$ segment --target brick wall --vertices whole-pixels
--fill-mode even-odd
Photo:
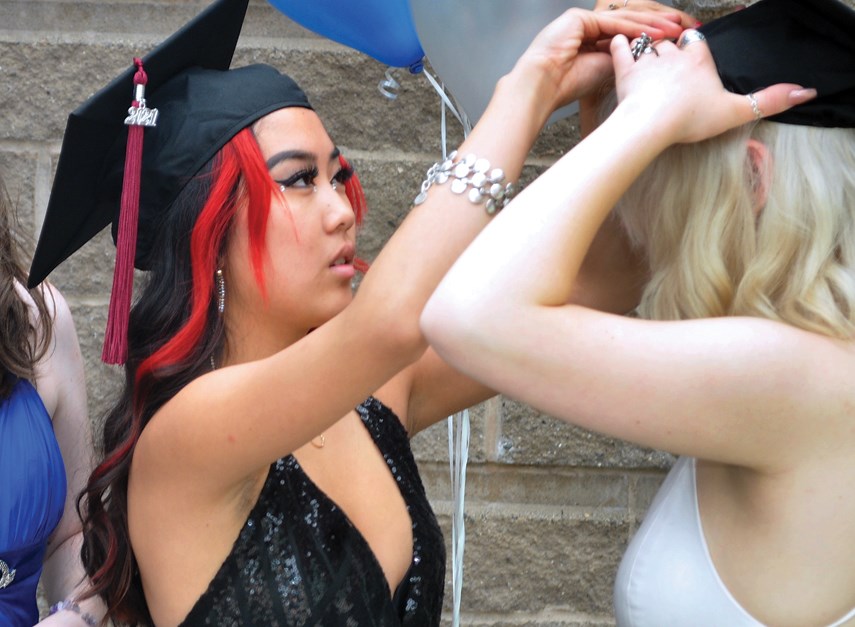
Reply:
[[[467,538],[463,595],[463,622],[470,625],[611,626],[611,584],[623,550],[670,463],[670,455],[639,448],[569,426],[507,398],[495,398],[474,410],[466,509]],[[0,0],[0,165],[25,234],[35,241],[44,213],[67,114],[93,92],[208,4],[205,0]],[[439,100],[424,77],[396,71],[401,86],[397,101],[386,100],[376,89],[386,70],[379,62],[303,30],[261,0],[252,0],[234,65],[265,61],[290,73],[307,91],[334,139],[359,169],[371,209],[361,237],[361,254],[371,260],[406,212],[427,168],[440,154]],[[86,360],[91,417],[97,423],[117,391],[121,372],[99,362],[115,250],[104,232],[53,273],[51,278],[71,304]],[[415,437],[413,444],[429,493],[449,539],[451,509],[446,427],[443,423]],[[576,119],[571,117],[548,128],[532,153],[525,177],[532,177],[578,141]],[[704,0],[695,13],[703,21],[735,3],[731,0]],[[449,123],[450,143],[459,143],[461,132],[453,120]]]

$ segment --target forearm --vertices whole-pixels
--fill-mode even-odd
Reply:
[[[616,113],[525,190],[466,251],[439,286],[424,314],[423,321],[432,341],[442,355],[496,349],[507,335],[502,323],[524,317],[528,308],[561,306],[571,300],[579,271],[590,245],[614,204],[638,175],[667,144],[652,127],[640,123],[620,108]]]
[[[88,579],[80,559],[80,551],[82,540],[82,532],[71,536],[57,546],[45,561],[42,577],[42,582],[48,603],[52,606],[64,600],[74,601],[79,605],[81,612],[99,620],[106,614],[106,609],[100,597],[93,597],[81,600],[88,587]],[[54,622],[62,618],[61,624],[74,625],[87,625],[82,617],[74,612],[67,610],[57,613]]]
[[[361,286],[353,307],[380,301],[395,324],[411,324],[418,336],[418,317],[426,301],[438,282],[458,256],[490,220],[484,205],[473,204],[465,194],[454,194],[447,183],[432,185],[424,203],[414,207],[373,264]],[[538,73],[520,70],[505,76],[497,86],[493,99],[478,124],[458,150],[458,159],[470,153],[489,161],[492,168],[501,168],[505,174],[505,182],[518,180],[527,155],[550,112],[554,89]]]
[[[615,114],[529,187],[490,231],[490,235],[475,243],[466,257],[478,263],[477,259],[495,259],[501,249],[505,252],[498,261],[480,269],[480,283],[492,286],[493,298],[534,306],[562,306],[570,300],[582,264],[603,223],[618,200],[642,171],[667,145],[654,132],[619,109]]]

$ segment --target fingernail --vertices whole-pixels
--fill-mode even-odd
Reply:
[[[694,28],[698,28],[702,26],[704,24],[700,21],[697,21],[694,26]]]
[[[789,94],[790,103],[797,104],[803,103],[816,97],[817,95],[817,90],[813,88],[802,88],[793,90]]]

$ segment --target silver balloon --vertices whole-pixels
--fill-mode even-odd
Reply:
[[[540,30],[563,12],[572,7],[593,8],[596,0],[409,0],[414,23],[422,47],[435,72],[467,116],[473,126],[486,108],[498,79],[509,71]],[[553,122],[577,111],[576,102],[555,112],[549,121]]]

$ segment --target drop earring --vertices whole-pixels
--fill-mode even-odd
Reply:
[[[218,268],[216,272],[217,301],[217,307],[218,313],[222,315],[224,313],[226,292],[223,270]]]

